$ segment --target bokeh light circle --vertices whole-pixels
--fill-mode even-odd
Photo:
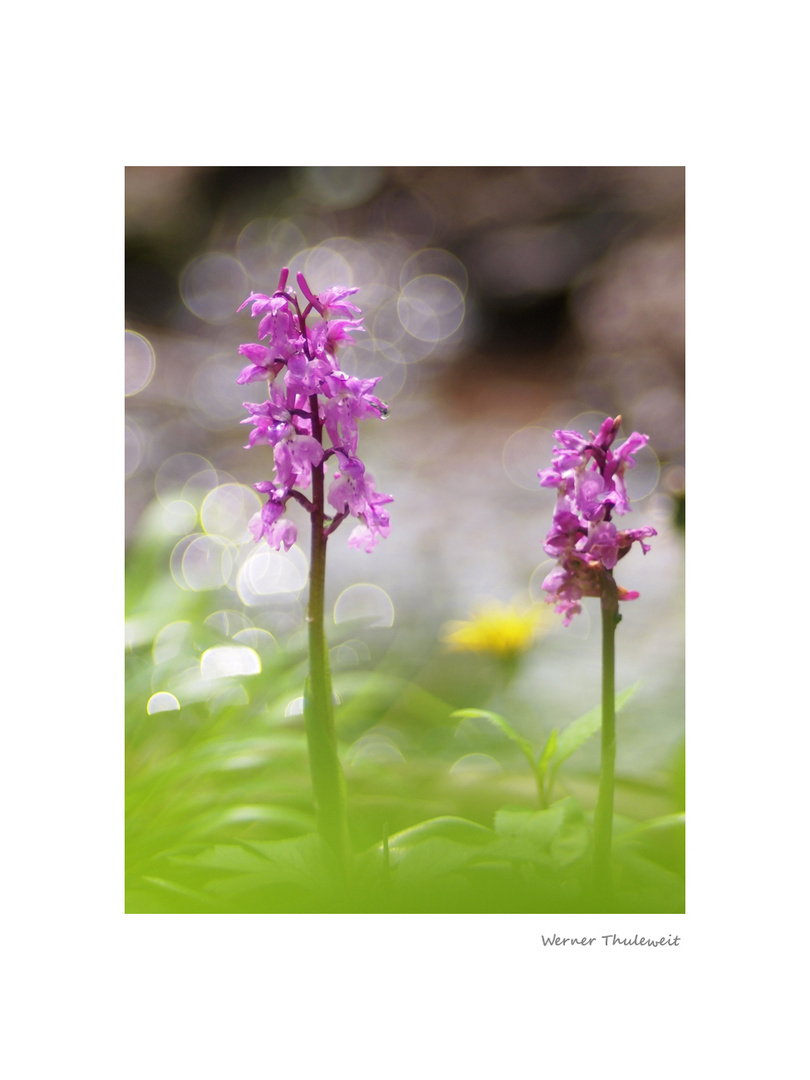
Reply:
[[[172,535],[186,535],[194,529],[197,521],[197,512],[194,506],[186,500],[178,499],[172,501],[163,507],[163,525],[166,532]]]
[[[374,339],[381,339],[392,344],[397,344],[407,334],[399,313],[399,296],[392,292],[389,298],[385,300],[379,305],[371,323],[371,334]],[[364,336],[363,341],[367,340]]]
[[[341,285],[349,287],[354,284],[354,276],[352,268],[341,252],[331,247],[327,244],[320,244],[306,253],[303,270],[308,283],[314,292],[321,292],[335,285]],[[348,302],[353,302],[350,297]]]
[[[237,483],[225,483],[208,492],[202,503],[200,517],[203,530],[208,534],[220,536],[238,544],[250,542],[253,538],[248,528],[248,521],[261,509],[261,501],[255,491],[245,485]]]
[[[551,465],[551,453],[555,444],[552,433],[546,429],[536,425],[531,425],[515,431],[507,440],[502,455],[503,468],[512,483],[525,490],[536,492],[544,491],[538,478],[538,471]]]
[[[178,699],[173,694],[164,691],[153,694],[147,702],[147,713],[150,715],[166,711],[179,710],[180,706]]]
[[[235,380],[239,362],[243,358],[238,358],[233,354],[214,357],[200,365],[196,370],[191,383],[191,398],[195,407],[196,419],[204,428],[215,431],[233,428],[244,415],[243,403],[246,398],[246,387],[238,385]]]
[[[345,760],[348,767],[353,768],[367,764],[376,766],[394,764],[403,764],[406,760],[400,748],[389,736],[376,732],[371,732],[362,736],[352,744],[346,752]]]
[[[175,621],[164,626],[155,637],[152,649],[152,655],[155,665],[160,665],[174,659],[184,651],[191,641],[191,624],[187,621]]]
[[[529,588],[529,592],[530,598],[533,604],[538,604],[545,603],[549,595],[542,587],[542,583],[557,564],[556,560],[549,558],[537,566],[530,577]]]
[[[231,609],[223,609],[210,614],[205,620],[204,625],[224,637],[235,637],[237,633],[252,626],[251,620],[244,614]]]
[[[458,286],[448,279],[439,275],[427,274],[413,279],[402,288],[397,306],[400,319],[407,332],[421,341],[438,342],[452,335],[460,326],[464,318],[465,306],[464,296]]]
[[[204,321],[216,323],[231,319],[250,291],[250,284],[245,269],[237,259],[230,255],[215,252],[196,257],[183,270],[180,280],[180,292],[184,303],[193,314]]]
[[[153,347],[147,338],[140,334],[128,329],[125,333],[125,396],[129,397],[141,392],[152,380],[156,365],[155,353]]]
[[[207,535],[197,537],[188,545],[182,556],[181,568],[183,577],[189,588],[195,591],[201,591],[219,588],[227,585],[233,566],[232,548],[229,542],[220,537]]]
[[[261,547],[251,553],[239,570],[236,583],[236,591],[245,606],[255,606],[267,602],[269,598],[279,595],[299,592],[306,584],[308,572],[308,562],[303,552],[297,544],[292,546],[288,552],[276,551],[263,543]]]
[[[146,446],[146,438],[140,425],[128,417],[125,423],[125,478],[129,480],[138,470],[143,460]]]
[[[335,624],[351,621],[361,621],[366,626],[391,627],[394,622],[394,605],[388,593],[378,586],[368,583],[361,583],[349,587],[340,594],[334,606],[333,615]]]
[[[462,783],[470,784],[503,774],[504,770],[501,764],[490,755],[479,753],[472,753],[463,756],[456,761],[449,770],[455,780]]]
[[[589,432],[598,433],[601,425],[606,418],[606,414],[592,410],[587,410],[577,414],[560,427],[564,430],[574,430],[587,437]]]
[[[190,588],[184,577],[182,564],[184,555],[192,543],[204,535],[200,533],[192,533],[178,541],[171,553],[169,561],[169,566],[171,575],[176,584],[185,591]]]
[[[184,484],[181,495],[184,500],[190,503],[199,511],[207,495],[214,489],[227,483],[236,483],[233,477],[226,473],[210,468],[196,473]]]
[[[373,166],[311,166],[306,168],[306,184],[309,194],[324,206],[335,208],[344,208],[356,206],[368,200],[379,188],[383,179],[383,169]]]
[[[191,486],[195,487],[207,484],[207,490],[216,485],[217,479],[216,471],[209,461],[200,455],[192,453],[179,453],[168,458],[160,465],[155,476],[155,492],[162,505],[167,506],[181,496],[196,506],[193,498],[186,498],[186,488],[192,478],[197,478],[197,483]]]
[[[282,267],[289,264],[296,253],[306,246],[306,240],[300,229],[289,220],[268,217],[254,219],[244,228],[237,239],[236,252],[239,260],[258,286],[256,291],[270,293],[275,287]]]
[[[649,443],[632,455],[635,461],[635,466],[626,470],[624,476],[625,484],[630,502],[635,503],[651,494],[656,490],[660,476],[660,463],[653,447]]]
[[[385,276],[385,271],[378,258],[373,243],[347,236],[334,236],[323,242],[324,246],[343,257],[350,268],[353,285],[360,289],[355,302],[365,311],[374,309],[379,302],[379,298],[387,288],[380,280]]]
[[[251,648],[244,645],[223,645],[210,648],[203,653],[200,663],[201,677],[206,680],[256,674],[261,673],[261,664],[258,654]]]
[[[395,347],[370,335],[362,335],[357,337],[357,345],[341,355],[341,365],[343,370],[360,378],[381,377],[374,392],[386,403],[390,403],[401,391],[405,383],[407,371],[402,355]]]
[[[233,640],[249,647],[260,655],[268,655],[277,651],[278,644],[273,634],[266,630],[256,627],[248,627],[233,635]]]
[[[422,248],[405,261],[400,274],[400,288],[404,288],[407,284],[416,278],[427,275],[438,275],[452,282],[465,297],[468,286],[468,276],[466,268],[459,258],[445,250],[437,248]]]

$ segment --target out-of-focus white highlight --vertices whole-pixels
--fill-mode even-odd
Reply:
[[[275,551],[262,542],[262,546],[249,556],[239,571],[236,583],[236,591],[243,603],[249,606],[255,606],[266,602],[268,598],[279,594],[295,593],[301,590],[306,583],[308,571],[308,561],[298,545],[294,545],[288,552]]]
[[[227,608],[213,613],[206,618],[204,625],[225,637],[235,637],[241,631],[251,627],[253,623],[242,613]]]
[[[471,753],[458,759],[450,769],[450,773],[455,779],[464,783],[472,783],[478,780],[504,773],[503,767],[494,758],[489,755],[478,753]]]
[[[201,524],[206,533],[223,537],[235,543],[245,543],[254,539],[248,529],[248,521],[261,509],[261,501],[255,491],[245,485],[237,483],[226,483],[215,488],[206,495],[201,506]]]
[[[172,456],[162,463],[155,476],[155,491],[158,499],[165,507],[180,497],[198,508],[204,496],[201,492],[206,492],[217,484],[217,473],[213,466],[205,457],[192,453],[181,453]]]
[[[394,606],[388,594],[381,587],[368,583],[361,583],[349,587],[342,592],[335,603],[333,615],[336,624],[360,619],[365,626],[374,626],[391,627],[394,622]]]
[[[182,557],[181,566],[183,578],[190,589],[197,591],[218,588],[227,584],[233,567],[233,558],[230,543],[216,536],[202,536],[194,539],[187,547]]]
[[[327,244],[323,244],[309,250],[306,254],[304,265],[304,273],[311,288],[316,292],[321,292],[337,283],[350,287],[354,284],[354,275],[350,264],[340,251],[334,249]],[[354,302],[358,307],[357,297],[347,297],[348,302]]]
[[[151,715],[157,713],[180,709],[180,705],[177,699],[173,694],[164,691],[153,694],[147,702],[147,713]]]
[[[164,507],[163,520],[166,531],[176,536],[186,535],[193,530],[197,519],[197,513],[193,505],[184,500],[174,500]]]
[[[240,631],[233,635],[233,640],[240,643],[248,646],[261,654],[268,654],[276,651],[278,647],[276,639],[272,633],[261,628],[251,627]]]
[[[206,680],[237,676],[257,674],[261,672],[261,663],[258,654],[250,647],[239,645],[225,645],[211,648],[205,651],[201,658],[201,677]]]
[[[142,391],[150,382],[154,374],[156,365],[154,349],[149,341],[144,336],[128,329],[125,333],[125,396],[132,396]]]
[[[405,763],[405,758],[398,746],[387,736],[377,733],[369,733],[358,739],[348,750],[346,754],[346,764],[350,767],[366,764],[380,765]]]
[[[191,624],[187,621],[175,621],[163,627],[154,638],[152,654],[155,665],[159,665],[175,658],[182,652],[184,645],[190,641],[191,631]]]

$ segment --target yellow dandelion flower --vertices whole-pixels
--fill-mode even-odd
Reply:
[[[451,651],[465,651],[489,654],[501,659],[511,659],[531,648],[536,638],[544,632],[548,624],[548,610],[542,606],[528,608],[516,603],[506,605],[496,601],[491,601],[479,606],[468,621],[456,621],[446,624],[442,640]]]

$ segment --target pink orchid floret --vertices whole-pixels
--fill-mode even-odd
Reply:
[[[339,513],[350,513],[361,520],[362,525],[355,528],[349,538],[349,546],[362,547],[368,553],[375,547],[380,537],[388,537],[390,530],[389,515],[382,507],[393,500],[391,496],[375,491],[373,478],[366,473],[362,462],[338,450],[338,458],[342,469],[334,474],[335,478],[329,489],[327,498],[330,505]]]
[[[297,538],[297,528],[293,522],[282,517],[284,510],[284,501],[271,497],[261,510],[250,519],[248,526],[256,543],[264,537],[270,546],[278,550],[283,546],[286,551],[294,544]]]
[[[349,536],[349,545],[369,551],[391,530],[388,515],[382,507],[394,499],[378,492],[357,453],[359,420],[387,416],[387,406],[372,392],[380,379],[360,379],[342,372],[337,360],[337,350],[356,341],[352,335],[364,329],[359,308],[347,299],[358,291],[356,287],[334,286],[315,295],[301,272],[297,276],[297,284],[307,303],[303,310],[294,291],[287,286],[288,270],[283,269],[273,295],[252,292],[238,310],[251,306],[251,316],[258,318],[257,341],[241,345],[238,352],[251,362],[238,375],[237,383],[268,382],[268,400],[259,404],[245,402],[249,415],[241,422],[252,425],[247,447],[272,446],[276,479],[253,486],[270,497],[260,513],[251,520],[250,528],[255,540],[266,539],[274,548],[289,547],[295,540],[295,526],[281,515],[291,496],[311,510],[312,505],[302,490],[312,483],[313,469],[322,468],[326,457],[337,455],[340,466],[326,498],[336,513],[327,531],[334,529],[348,515],[356,517],[360,523]],[[327,434],[332,446],[323,443],[323,434]]]
[[[620,531],[612,520],[613,513],[623,515],[631,511],[624,480],[625,470],[635,466],[633,455],[647,444],[648,436],[634,432],[616,450],[610,450],[620,428],[621,417],[607,417],[596,434],[589,432],[588,437],[571,430],[556,430],[553,434],[558,445],[552,453],[552,467],[537,471],[541,486],[558,488],[558,499],[543,549],[547,554],[558,559],[558,564],[545,578],[542,587],[549,595],[547,599],[563,617],[564,625],[568,626],[575,615],[581,612],[582,597],[603,597],[608,576],[637,541],[645,554],[651,549],[643,540],[658,533],[650,526]],[[617,585],[619,600],[634,600],[640,594]]]

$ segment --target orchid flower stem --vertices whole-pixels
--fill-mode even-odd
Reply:
[[[611,855],[614,806],[614,780],[616,745],[615,722],[615,632],[619,621],[618,592],[612,574],[608,571],[605,585],[601,598],[602,624],[602,707],[600,775],[597,802],[594,818],[594,886],[602,899],[610,900],[612,893],[612,876]]]
[[[350,850],[345,779],[337,751],[331,680],[324,622],[325,573],[327,538],[324,527],[324,485],[323,464],[313,469],[313,509],[311,514],[312,532],[309,592],[307,616],[309,655],[309,675],[306,686],[304,709],[311,775],[319,829],[336,860],[339,874],[344,877],[348,871]]]

